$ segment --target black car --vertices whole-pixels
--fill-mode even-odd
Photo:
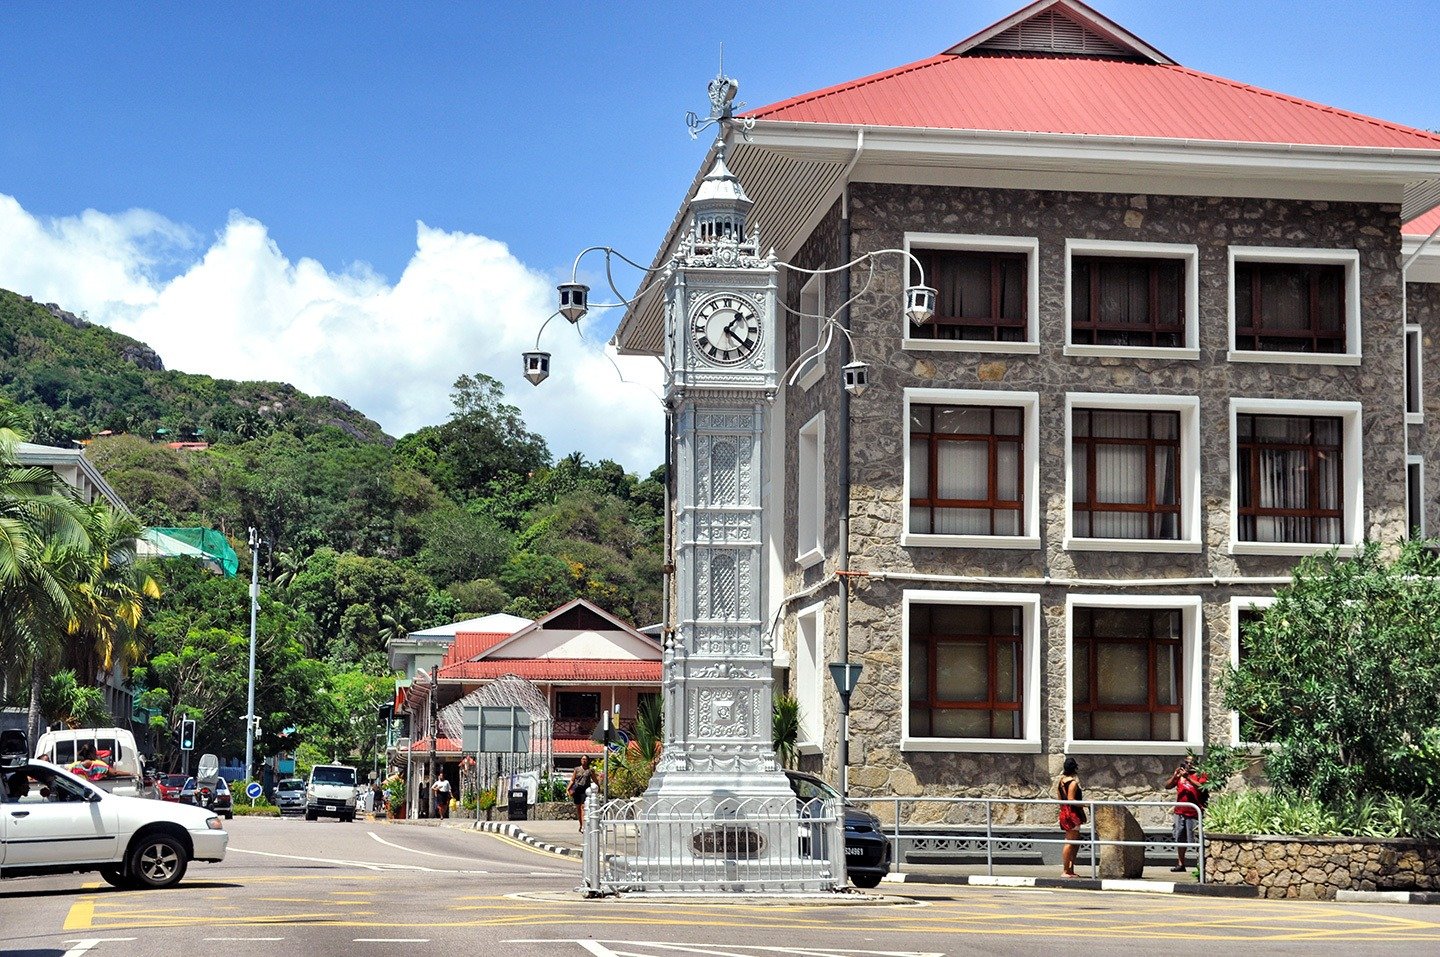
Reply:
[[[845,807],[845,848],[848,878],[859,888],[875,888],[889,871],[891,851],[890,844],[877,817],[867,810],[847,803]],[[837,800],[841,797],[835,789],[820,779],[802,772],[786,771],[790,786],[800,801]]]

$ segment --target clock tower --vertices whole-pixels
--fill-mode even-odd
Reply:
[[[807,852],[810,828],[802,828],[796,799],[775,756],[772,737],[772,644],[765,609],[767,522],[781,520],[766,507],[767,427],[778,376],[777,268],[747,221],[752,202],[727,164],[723,135],[714,164],[689,202],[690,226],[669,266],[666,306],[668,380],[666,398],[673,419],[675,476],[673,512],[675,526],[674,623],[664,651],[664,748],[639,816],[667,822],[663,828],[641,828],[643,851],[626,868],[646,889],[693,890],[703,885],[710,890],[826,890],[844,884],[844,864]],[[724,888],[713,885],[717,864],[728,877]]]

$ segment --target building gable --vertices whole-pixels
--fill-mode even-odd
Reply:
[[[1175,62],[1115,23],[1087,6],[1074,0],[1040,0],[994,24],[946,51],[947,55],[973,55],[998,52],[1076,56],[1097,56],[1168,64]]]

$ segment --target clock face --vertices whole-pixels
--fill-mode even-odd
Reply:
[[[714,364],[731,365],[744,361],[754,354],[761,341],[761,325],[756,307],[748,298],[734,294],[721,294],[706,299],[693,311],[691,324],[693,340],[698,351]]]

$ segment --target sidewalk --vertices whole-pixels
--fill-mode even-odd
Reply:
[[[1090,879],[1088,866],[1083,863],[1076,867],[1082,876],[1078,878],[1061,878],[1056,867],[1047,865],[1017,864],[997,865],[995,876],[987,876],[984,864],[944,865],[906,862],[900,874],[893,872],[885,878],[883,886],[903,883],[963,886],[1056,888],[1230,897],[1257,897],[1255,888],[1199,884],[1193,872],[1173,873],[1161,866],[1147,866],[1144,877],[1136,880]],[[552,821],[530,820],[513,822],[497,820],[478,822],[479,829],[503,834],[549,852],[577,859],[583,855],[582,836],[575,821]],[[403,820],[396,824],[476,828],[474,819],[457,818],[444,821],[426,820]]]

